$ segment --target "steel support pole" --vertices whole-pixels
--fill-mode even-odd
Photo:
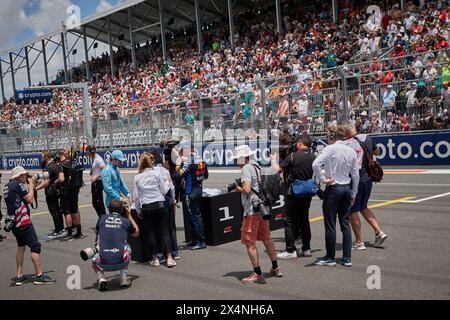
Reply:
[[[64,32],[62,32],[61,35],[62,46],[63,56],[64,67],[65,75],[65,82],[67,83],[69,82],[69,78],[67,62],[67,58],[66,43],[66,36]]]
[[[232,5],[232,0],[227,0],[228,10],[229,21],[230,37],[231,47],[234,52],[235,47],[234,34],[234,23]]]
[[[83,111],[84,120],[83,122],[84,126],[83,135],[84,133],[85,142],[89,145],[94,145],[94,142],[92,130],[91,106],[90,103],[88,87],[88,84],[89,83],[85,82],[81,84],[83,92]]]
[[[135,41],[132,23],[132,7],[128,8],[128,14],[130,37],[130,43],[131,47],[132,59],[133,69],[135,70],[137,69],[136,56],[135,45]]]
[[[400,4],[402,12],[405,8],[405,1],[404,0],[400,0]]]
[[[87,43],[86,27],[84,25],[83,28],[83,38],[85,55],[86,71],[86,77],[89,81],[90,79],[90,72],[89,55],[89,49]]]
[[[338,14],[337,4],[337,0],[332,0],[332,5],[333,21],[336,22],[337,22]]]
[[[43,39],[42,42],[42,50],[44,65],[44,71],[45,75],[46,85],[49,85],[49,83],[48,68],[46,52],[46,48],[45,39]]]
[[[199,0],[195,0],[195,10],[196,24],[197,32],[198,48],[198,52],[201,53],[202,51],[203,45],[202,40],[202,35],[201,24],[202,24],[199,7]]]
[[[347,91],[347,80],[346,73],[345,71],[341,69],[337,69],[340,76],[341,76],[342,80],[342,96],[343,110],[344,114],[343,115],[343,120],[348,122],[349,118],[348,100]]]
[[[108,29],[108,40],[109,50],[110,60],[111,70],[111,74],[114,79],[115,76],[115,70],[114,57],[114,53],[112,45],[111,25],[111,20],[109,15],[107,19]]]
[[[6,99],[5,95],[6,97],[4,90],[3,74],[2,67],[2,61],[0,58],[0,86],[2,94],[1,96],[2,98],[2,103],[6,103]]]
[[[14,65],[13,61],[12,52],[9,53],[10,60],[11,74],[11,78],[13,87],[14,97],[16,94],[16,85],[15,80]]]
[[[163,10],[162,1],[160,0],[158,0],[159,6],[159,13],[161,32],[161,42],[163,55],[164,63],[168,62],[167,61],[166,42],[165,31],[165,27],[163,19]]]
[[[27,46],[23,49],[25,49],[25,54],[26,64],[27,74],[28,86],[31,87],[31,77],[30,68],[29,59],[28,48]]]
[[[281,34],[282,32],[282,24],[281,9],[280,0],[275,0],[276,8],[276,14],[277,30],[278,34]]]

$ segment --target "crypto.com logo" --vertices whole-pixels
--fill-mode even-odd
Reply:
[[[81,27],[81,9],[79,6],[75,5],[71,5],[66,9],[66,14],[69,16],[67,17],[65,25],[68,30],[75,29],[80,29]]]

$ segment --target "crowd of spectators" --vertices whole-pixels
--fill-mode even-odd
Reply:
[[[85,79],[85,65],[72,69],[70,75],[72,81],[88,80],[93,119],[106,119],[108,113],[117,112],[121,118],[131,114],[149,110],[160,113],[163,122],[170,118],[169,125],[181,123],[190,124],[199,117],[198,94],[206,101],[205,105],[225,104],[218,114],[223,121],[238,122],[253,119],[260,121],[265,107],[270,124],[300,128],[311,121],[318,121],[324,126],[333,125],[341,119],[344,108],[340,68],[346,75],[348,96],[347,106],[351,117],[366,132],[386,132],[449,127],[448,114],[450,99],[448,84],[450,77],[448,45],[450,37],[449,25],[450,21],[448,1],[438,1],[432,5],[417,1],[407,2],[407,9],[402,12],[398,4],[386,0],[380,5],[381,15],[373,21],[363,1],[355,1],[345,9],[339,11],[339,21],[333,23],[330,5],[321,5],[316,12],[297,4],[295,0],[288,0],[283,5],[283,34],[276,33],[275,9],[271,7],[249,11],[235,18],[235,50],[231,49],[228,30],[220,24],[208,24],[208,30],[203,31],[203,53],[197,53],[194,28],[176,35],[168,44],[168,60],[163,61],[158,39],[154,38],[136,49],[138,65],[132,66],[130,50],[121,46],[115,54],[116,74],[111,76],[108,53],[90,60],[91,79]],[[82,97],[79,91],[57,89],[51,102],[32,104],[18,104],[12,100],[0,107],[0,121],[4,124],[19,121],[22,129],[32,128],[43,122],[66,123],[82,120]],[[263,96],[258,81],[265,84],[266,106],[262,106]],[[55,83],[62,83],[65,75],[60,72]]]

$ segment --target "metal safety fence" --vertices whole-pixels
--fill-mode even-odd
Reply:
[[[450,80],[449,61],[449,49],[399,57],[388,57],[374,61],[350,64],[330,69],[306,68],[293,74],[211,88],[197,88],[189,86],[164,98],[160,97],[110,103],[91,102],[91,118],[93,138],[96,146],[103,148],[131,147],[155,145],[163,141],[191,138],[201,142],[224,140],[230,130],[234,130],[237,137],[245,131],[252,130],[252,138],[268,135],[274,129],[298,134],[306,131],[312,134],[323,135],[330,128],[343,121],[353,121],[362,130],[376,133],[397,131],[438,129],[448,125],[448,112],[450,104],[450,90],[446,84]],[[23,153],[58,149],[86,142],[83,127],[87,122],[79,111],[70,121],[60,120],[45,117],[0,123],[0,153]]]

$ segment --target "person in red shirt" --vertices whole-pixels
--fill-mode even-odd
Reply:
[[[407,123],[407,119],[406,117],[402,117],[398,120],[400,120],[400,122],[399,126],[402,132],[406,132],[410,131],[410,124]]]

